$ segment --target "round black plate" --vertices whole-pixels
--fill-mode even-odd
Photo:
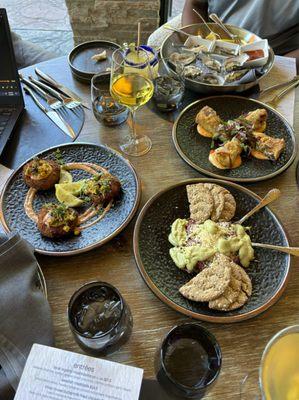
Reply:
[[[102,40],[96,40],[94,41],[86,42],[82,43],[77,46],[70,52],[69,57],[69,64],[72,71],[75,77],[81,81],[86,82],[90,82],[94,74],[104,72],[111,67],[111,60],[113,52],[121,46],[113,42]],[[93,55],[102,53],[105,50],[107,54],[107,59],[97,62],[91,59]],[[110,71],[107,71],[107,76],[110,76]]]
[[[22,175],[22,165],[17,169],[6,184],[1,197],[1,217],[3,224],[7,231],[16,231],[33,246],[37,252],[50,255],[69,255],[84,252],[104,244],[120,232],[131,220],[137,209],[140,197],[140,184],[133,166],[122,156],[110,148],[100,145],[77,142],[54,147],[37,154],[38,157],[53,158],[55,150],[59,148],[65,162],[88,162],[98,164],[109,170],[109,172],[120,179],[122,186],[122,194],[120,199],[110,211],[99,222],[83,231],[80,235],[58,240],[49,239],[42,237],[34,222],[27,217],[24,210],[24,201],[28,188],[25,184]],[[39,192],[34,203],[35,210],[39,210],[44,203],[55,200],[54,190]],[[90,176],[82,171],[76,170],[71,172],[75,181]]]
[[[236,199],[237,205],[235,220],[237,220],[256,205],[260,198],[251,191],[236,184],[219,180],[207,179],[194,179],[179,183],[160,192],[151,198],[143,208],[137,220],[134,233],[134,251],[136,260],[140,273],[151,290],[165,303],[177,311],[197,319],[220,323],[228,323],[248,319],[261,313],[276,302],[286,287],[290,264],[290,256],[276,251],[255,248],[256,259],[246,270],[252,280],[253,292],[249,301],[242,308],[228,312],[221,312],[209,309],[206,303],[193,302],[186,299],[179,293],[178,289],[191,279],[192,275],[178,269],[173,262],[169,255],[169,250],[172,246],[168,241],[171,224],[176,218],[189,218],[189,210],[186,189],[186,184],[201,182],[207,182],[216,183],[228,189]],[[278,219],[268,208],[264,208],[257,214],[248,219],[246,225],[251,227],[250,235],[253,242],[269,243],[277,245],[288,246],[288,241],[285,233]]]
[[[207,175],[217,178],[239,182],[251,182],[265,180],[273,177],[279,174],[289,167],[295,158],[296,152],[296,143],[293,129],[284,117],[272,108],[261,102],[251,99],[238,96],[228,96],[214,96],[199,100],[191,104],[184,109],[177,119],[173,127],[173,140],[176,148],[181,157],[190,165],[197,170]],[[199,135],[196,129],[195,121],[195,117],[199,110],[206,105],[212,107],[219,115],[224,120],[233,119],[243,114],[258,108],[266,108],[268,113],[267,126],[265,133],[271,136],[285,139],[286,147],[276,162],[265,160],[258,160],[253,158],[248,160],[244,159],[242,164],[239,168],[228,170],[224,170],[218,169],[211,164],[208,159],[211,143],[211,139]]]

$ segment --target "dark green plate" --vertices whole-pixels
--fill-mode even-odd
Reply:
[[[36,251],[43,254],[61,256],[81,253],[102,245],[110,240],[124,229],[133,217],[138,207],[141,191],[139,180],[133,167],[130,162],[117,152],[107,146],[76,142],[53,147],[35,155],[42,158],[55,158],[55,150],[59,149],[65,162],[85,162],[94,163],[102,166],[119,179],[122,185],[121,197],[102,220],[82,231],[81,235],[60,239],[49,239],[42,236],[33,221],[29,219],[24,210],[24,202],[28,189],[23,179],[22,172],[23,164],[11,175],[2,192],[0,203],[1,211],[0,215],[1,221],[7,232],[17,232],[33,246]],[[54,189],[40,191],[35,198],[33,206],[37,211],[46,203],[56,201]],[[81,179],[91,177],[88,173],[75,169],[72,173],[75,181]]]
[[[169,249],[173,246],[167,241],[171,225],[176,218],[189,218],[189,210],[186,189],[186,184],[201,182],[207,182],[216,183],[228,189],[236,199],[237,205],[235,221],[244,215],[257,204],[260,198],[251,191],[236,184],[219,180],[207,179],[194,179],[187,181],[181,182],[158,193],[149,200],[143,208],[136,222],[134,234],[134,254],[140,272],[146,283],[158,298],[177,311],[197,319],[220,323],[227,323],[239,321],[251,318],[266,310],[278,300],[286,287],[290,266],[290,256],[276,251],[255,248],[255,259],[246,270],[252,280],[253,292],[248,302],[242,308],[228,312],[221,312],[209,309],[206,303],[194,302],[186,299],[179,293],[178,289],[190,280],[192,276],[176,267],[169,255]],[[275,215],[266,207],[247,220],[247,225],[251,227],[250,235],[253,242],[288,246],[288,240],[281,224]]]
[[[296,145],[294,132],[292,128],[285,118],[275,110],[267,105],[256,100],[237,96],[228,96],[214,96],[199,100],[191,104],[184,109],[177,119],[173,127],[173,140],[176,148],[179,154],[187,163],[200,172],[213,177],[238,182],[251,182],[265,180],[273,177],[279,174],[288,168],[294,160],[296,153]],[[224,120],[232,119],[250,111],[260,108],[266,108],[268,113],[267,126],[265,133],[271,136],[285,139],[286,147],[276,162],[265,160],[250,159],[246,160],[244,159],[242,164],[239,168],[228,170],[224,170],[218,169],[211,164],[208,159],[211,143],[211,139],[202,136],[197,133],[195,122],[195,117],[199,110],[206,105],[212,107],[219,115]]]

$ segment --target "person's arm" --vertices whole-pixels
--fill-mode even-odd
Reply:
[[[201,22],[198,16],[194,13],[193,8],[197,10],[203,17],[207,22],[208,20],[208,0],[185,0],[185,3],[182,15],[182,26],[185,26],[190,24],[199,23]]]
[[[295,58],[296,59],[297,73],[299,73],[299,49],[295,49],[297,50],[294,50],[286,54],[284,54],[284,56],[289,57]]]

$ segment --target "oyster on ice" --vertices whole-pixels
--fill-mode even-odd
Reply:
[[[220,77],[214,74],[204,74],[196,78],[198,81],[206,84],[217,85],[222,85],[223,83],[223,82]]]
[[[212,57],[207,55],[203,55],[201,58],[201,60],[202,64],[209,68],[209,69],[213,70],[217,72],[221,72],[221,63],[217,60],[213,58]]]
[[[233,71],[225,75],[225,81],[226,83],[230,83],[238,80],[242,78],[249,70],[247,69],[243,69],[239,70]]]
[[[184,49],[187,51],[192,52],[196,54],[206,52],[208,52],[208,50],[207,46],[203,45],[196,45],[198,46],[194,46],[189,48]]]
[[[197,56],[193,53],[189,52],[181,53],[175,52],[170,55],[169,60],[174,64],[181,63],[179,64],[187,65],[194,61],[194,60],[196,57]]]
[[[202,74],[202,70],[198,67],[191,65],[187,66],[186,66],[184,70],[184,75],[185,77],[193,79]]]
[[[224,68],[225,72],[230,72],[235,71],[239,69],[242,69],[242,67],[244,64],[249,58],[249,56],[245,53],[238,56],[229,58],[224,61]]]

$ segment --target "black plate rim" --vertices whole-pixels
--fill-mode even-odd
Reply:
[[[206,175],[219,179],[234,182],[257,182],[267,180],[272,178],[282,173],[291,166],[295,159],[298,147],[294,131],[294,129],[283,115],[275,109],[267,104],[255,99],[251,98],[245,98],[241,96],[233,95],[217,95],[203,98],[195,101],[190,104],[181,111],[173,125],[172,132],[172,139],[175,147],[178,153],[183,160],[193,168],[198,171]],[[275,113],[278,117],[282,119],[284,123],[288,128],[291,133],[291,136],[293,148],[292,154],[288,162],[279,169],[270,174],[255,178],[249,178],[224,177],[199,166],[189,159],[185,154],[181,148],[178,142],[177,137],[177,127],[178,123],[185,112],[186,112],[196,104],[199,104],[208,100],[217,98],[221,99],[226,98],[245,99],[255,103]]]
[[[90,77],[94,75],[92,72],[84,71],[77,69],[73,64],[73,57],[83,48],[92,47],[89,45],[96,44],[101,44],[115,46],[115,49],[119,49],[120,47],[121,46],[116,43],[111,41],[105,40],[91,40],[93,41],[88,41],[81,43],[76,46],[69,52],[68,57],[68,62],[70,67],[75,74],[80,76],[81,78],[86,76]],[[111,72],[107,72],[108,74]],[[87,79],[89,78],[84,78]]]
[[[287,271],[284,279],[281,283],[275,294],[265,303],[257,308],[243,314],[232,316],[224,316],[220,317],[216,316],[209,316],[189,310],[177,304],[161,292],[151,279],[143,265],[139,250],[139,236],[141,224],[148,208],[164,193],[177,187],[189,184],[204,182],[215,183],[220,185],[223,184],[234,187],[237,190],[244,192],[258,200],[262,198],[247,188],[232,182],[221,179],[201,178],[195,178],[178,182],[163,189],[158,192],[149,199],[143,207],[138,216],[135,224],[133,236],[133,250],[136,264],[141,276],[148,287],[159,300],[174,310],[182,314],[195,319],[209,322],[223,324],[239,322],[250,319],[262,313],[270,308],[279,300],[286,288],[290,277],[291,267],[291,258],[288,254]],[[284,226],[274,212],[268,207],[266,207],[283,233],[288,247],[289,245],[289,240]]]
[[[58,251],[49,251],[41,249],[36,248],[35,251],[40,254],[52,256],[67,256],[79,254],[86,252],[103,245],[109,241],[121,232],[129,223],[133,218],[138,208],[140,202],[141,196],[141,182],[139,177],[132,163],[119,152],[106,145],[93,143],[89,142],[74,142],[72,143],[66,143],[47,148],[38,153],[35,154],[29,158],[24,162],[14,171],[6,182],[3,188],[0,199],[0,221],[2,225],[7,233],[11,232],[6,222],[5,217],[3,211],[3,207],[4,197],[7,188],[10,183],[23,167],[24,165],[35,157],[46,152],[59,148],[69,146],[85,145],[89,146],[93,146],[97,148],[103,148],[107,149],[122,159],[129,167],[133,173],[136,182],[137,192],[134,204],[130,213],[124,222],[113,232],[105,238],[94,243],[81,249],[66,251],[56,252]]]

